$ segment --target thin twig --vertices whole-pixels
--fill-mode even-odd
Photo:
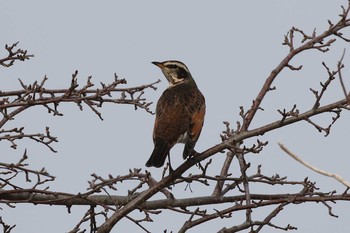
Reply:
[[[346,186],[350,188],[350,183],[344,179],[344,178],[337,174],[331,173],[328,172],[317,168],[314,166],[304,161],[296,155],[286,148],[283,144],[279,143],[278,143],[281,149],[284,151],[294,159],[310,169],[322,175],[334,178]]]
[[[341,70],[344,66],[342,62],[344,58],[346,50],[344,47],[343,53],[340,60],[339,61],[337,66],[339,71],[338,74],[339,74],[339,78],[342,88],[344,94],[348,101],[349,106],[350,104],[350,96],[347,91],[343,80]]]

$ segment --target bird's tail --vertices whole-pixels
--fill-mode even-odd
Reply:
[[[146,166],[149,167],[153,166],[156,167],[160,167],[164,165],[165,161],[170,149],[168,145],[164,141],[160,140],[158,140],[155,145],[154,149],[149,159],[146,163]]]

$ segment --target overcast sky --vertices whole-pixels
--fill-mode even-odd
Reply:
[[[91,74],[94,82],[112,82],[115,74],[128,80],[128,87],[162,80],[157,91],[148,90],[145,96],[155,103],[167,85],[161,71],[150,62],[174,59],[183,61],[188,67],[206,99],[207,107],[206,121],[196,149],[202,151],[220,142],[219,135],[224,128],[223,121],[229,121],[234,125],[239,118],[239,106],[249,107],[268,75],[288,52],[288,48],[282,45],[284,36],[293,25],[310,34],[315,27],[317,32],[321,32],[328,27],[327,19],[335,21],[341,11],[340,5],[348,1],[315,0],[273,1],[117,1],[0,1],[0,47],[19,41],[19,46],[36,56],[32,59],[9,68],[0,68],[1,90],[20,89],[18,78],[29,84],[48,75],[47,88],[64,88],[69,86],[72,72],[79,70],[79,81],[82,85]],[[40,107],[29,109],[5,127],[25,126],[28,132],[43,132],[46,126],[50,126],[51,133],[60,140],[55,146],[59,153],[54,154],[46,148],[24,140],[17,150],[10,149],[6,141],[1,144],[1,160],[15,162],[27,147],[32,169],[44,167],[58,179],[50,185],[51,190],[75,193],[85,191],[91,173],[121,175],[128,173],[128,168],[143,168],[153,148],[152,133],[154,117],[142,110],[134,111],[133,106],[106,105],[101,111],[105,120],[101,121],[87,108],[82,112],[73,104],[61,104],[61,110],[65,117],[53,117]],[[261,154],[247,156],[253,167],[261,164],[266,175],[280,174],[299,181],[308,176],[323,192],[337,189],[340,193],[346,189],[334,180],[314,173],[291,159],[278,148],[277,142],[281,142],[308,162],[322,169],[337,173],[350,180],[349,166],[348,133],[350,129],[349,114],[344,113],[326,138],[310,125],[303,122],[277,130],[259,138],[269,141],[269,145]],[[277,90],[269,93],[262,105],[265,111],[260,112],[250,128],[254,128],[280,119],[277,109],[285,108],[289,109],[296,103],[300,111],[306,111],[312,107],[315,98],[308,88],[320,89],[319,82],[327,80],[327,75],[320,62],[325,61],[331,68],[335,68],[344,48],[349,46],[339,40],[329,53],[308,52],[291,61],[293,65],[304,65],[302,72],[284,71],[275,82]],[[13,210],[4,206],[0,213],[8,224],[18,224],[13,232],[65,232],[71,230],[79,220],[85,208],[73,207],[70,215],[64,207],[42,207],[30,205],[18,205]],[[300,232],[330,232],[345,233],[350,220],[349,203],[339,202],[332,209],[340,218],[329,217],[327,208],[320,204],[290,205],[273,221],[284,226],[290,224],[297,226]],[[189,232],[211,232],[240,223],[242,217],[235,214],[236,218],[229,219],[223,226],[211,223]],[[161,232],[165,229],[178,231],[184,219],[176,217],[166,224],[146,224],[153,232]],[[326,104],[343,97],[338,80],[326,95],[321,104]],[[129,221],[124,221],[125,225],[116,227],[112,232],[124,232],[127,225],[130,232],[143,232]],[[191,197],[202,193],[202,186],[194,186],[193,193],[184,190],[178,196]],[[348,65],[343,73],[347,85],[350,90]],[[218,170],[223,159],[221,154],[214,157]],[[172,163],[178,166],[182,161],[181,156],[173,156]],[[181,154],[183,145],[173,148],[172,155]],[[316,118],[320,123],[329,124],[329,116]],[[154,177],[159,178],[162,169],[151,168]],[[346,53],[344,61],[346,65],[350,63],[350,54]],[[278,232],[267,227],[263,232]],[[121,188],[119,195],[126,195],[125,189]],[[0,56],[4,55],[4,49],[0,49]]]

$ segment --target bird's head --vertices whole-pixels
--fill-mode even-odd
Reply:
[[[161,62],[152,62],[152,63],[160,68],[165,76],[169,83],[169,86],[173,86],[181,83],[190,82],[194,82],[189,70],[186,65],[179,61],[171,60],[167,61]]]

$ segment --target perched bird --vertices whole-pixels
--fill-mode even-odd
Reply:
[[[147,167],[159,167],[163,166],[166,158],[169,154],[170,149],[177,143],[185,143],[183,154],[184,159],[191,156],[194,150],[193,150],[201,132],[204,120],[205,112],[205,98],[199,90],[186,65],[179,61],[169,60],[171,61],[157,62],[151,62],[160,68],[165,76],[169,83],[168,87],[163,93],[158,101],[156,108],[156,116],[153,134],[154,149],[149,159],[146,164]]]

